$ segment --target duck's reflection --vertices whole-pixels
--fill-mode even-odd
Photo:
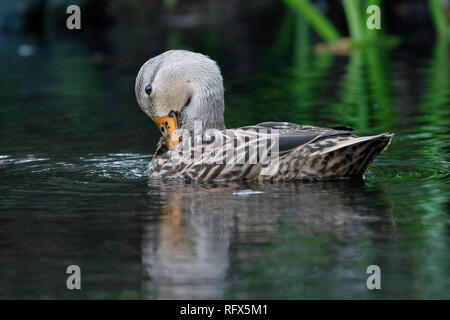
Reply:
[[[143,289],[145,298],[174,299],[217,299],[224,298],[228,277],[237,271],[230,270],[230,253],[232,249],[234,259],[243,258],[254,251],[245,250],[250,244],[283,241],[283,229],[279,223],[294,225],[301,232],[331,232],[338,236],[342,234],[367,231],[370,226],[366,218],[361,219],[365,196],[362,182],[354,183],[345,182],[270,184],[229,184],[225,186],[211,186],[191,184],[154,182],[150,186],[151,207],[160,207],[160,213],[149,220],[144,228],[142,243]]]
[[[194,298],[221,298],[223,293],[223,286],[229,264],[228,252],[230,241],[230,222],[227,215],[223,215],[215,205],[214,194],[210,192],[186,185],[172,185],[166,188],[162,186],[160,190],[165,190],[166,199],[162,203],[161,213],[158,223],[148,223],[144,231],[142,247],[143,253],[144,283],[144,290],[150,297],[165,298],[183,298],[187,296]]]

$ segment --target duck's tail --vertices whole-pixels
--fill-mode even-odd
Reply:
[[[351,177],[362,176],[369,164],[373,161],[375,157],[386,149],[390,143],[394,135],[390,133],[385,133],[374,136],[355,137],[337,144],[336,146],[324,151],[330,159],[326,168],[330,170],[333,176],[335,171],[338,176]]]
[[[388,147],[394,135],[390,133],[384,133],[378,135],[361,137],[351,136],[339,137],[338,141],[334,141],[327,146],[323,146],[320,150],[319,155],[312,156],[309,165],[312,172],[315,172],[316,176],[321,179],[330,179],[342,177],[361,177],[369,164],[373,161],[374,158]]]

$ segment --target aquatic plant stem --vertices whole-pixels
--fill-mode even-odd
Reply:
[[[283,2],[300,13],[305,19],[324,40],[328,42],[332,42],[342,37],[340,34],[327,18],[323,15],[307,0],[283,0]]]
[[[342,0],[343,4],[345,13],[347,20],[349,31],[351,37],[354,42],[361,42],[364,37],[362,29],[363,22],[361,18],[360,1],[358,0]]]
[[[449,26],[447,24],[445,15],[444,11],[439,2],[439,0],[428,0],[428,3],[432,19],[435,26],[436,30],[440,37],[448,41],[447,34]]]

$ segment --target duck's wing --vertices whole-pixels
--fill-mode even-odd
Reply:
[[[280,180],[303,179],[331,179],[341,177],[362,176],[366,168],[377,155],[386,149],[392,140],[393,134],[385,133],[372,136],[359,137],[351,133],[352,128],[345,126],[330,128],[325,128],[287,123],[266,122],[250,127],[244,127],[244,129],[255,129],[262,128],[278,131],[278,135],[280,167],[279,173],[273,177]]]
[[[352,131],[355,129],[346,125],[329,128],[324,128],[306,125],[299,125],[294,123],[284,122],[264,122],[254,125],[241,127],[241,129],[250,129],[261,128],[272,129],[277,130],[281,132],[300,131],[306,131],[311,132],[309,131],[322,132],[327,132],[331,130],[338,131]]]
[[[353,128],[347,126],[343,126],[332,128],[324,128],[306,125],[302,125],[286,122],[265,122],[255,125],[242,127],[238,129],[256,131],[267,130],[267,132],[278,134],[279,152],[281,156],[298,147],[315,141],[321,139],[342,136],[350,136]]]

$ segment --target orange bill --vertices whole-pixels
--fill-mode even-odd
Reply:
[[[166,117],[153,118],[155,123],[157,125],[163,137],[165,138],[168,149],[171,150],[178,144],[179,144],[179,139],[176,133],[176,131],[178,127],[178,119],[174,116],[168,116]]]

